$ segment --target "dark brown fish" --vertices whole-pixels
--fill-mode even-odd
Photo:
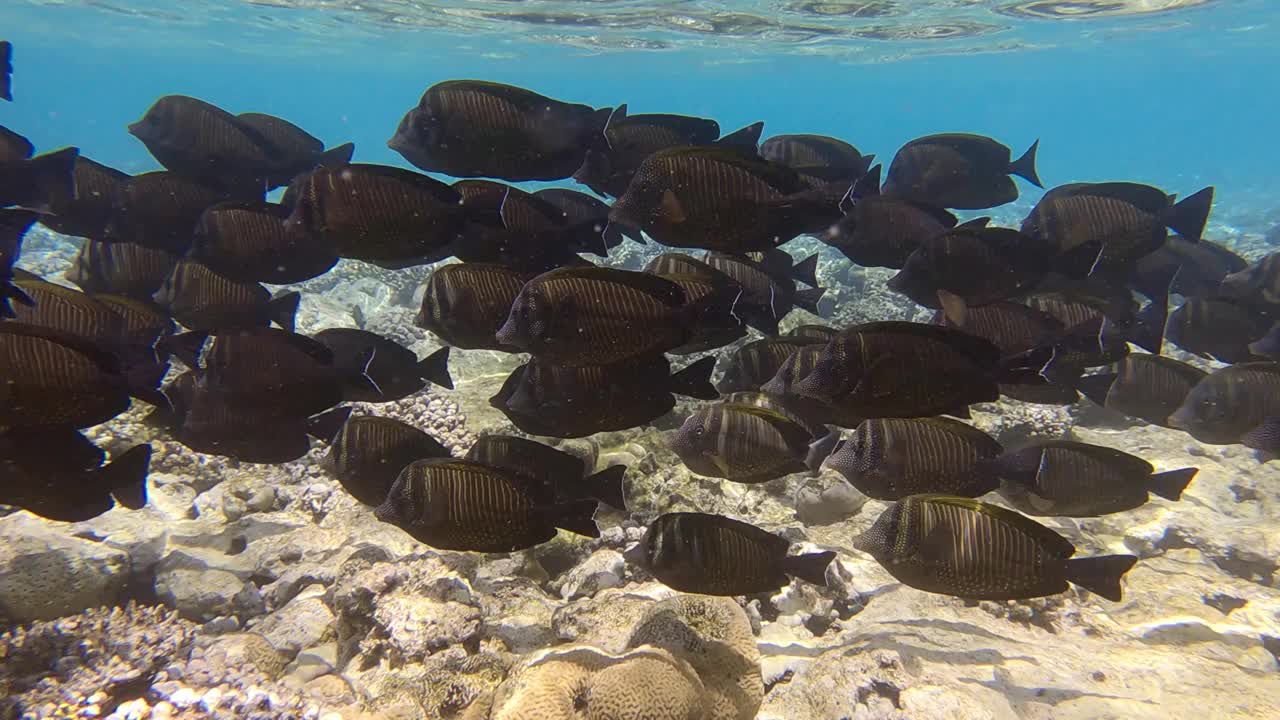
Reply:
[[[498,342],[526,351],[545,360],[571,366],[604,365],[671,350],[689,342],[699,324],[707,324],[713,316],[728,319],[738,295],[737,288],[722,288],[692,304],[678,285],[651,274],[607,268],[564,268],[539,275],[528,282],[514,301],[509,316],[496,335]]]
[[[0,137],[4,142],[0,143],[0,207],[13,206],[42,213],[49,212],[55,197],[64,197],[74,192],[74,171],[79,152],[78,148],[67,148],[33,157],[29,153],[31,146],[25,139],[6,129],[0,128],[7,137]]]
[[[1122,599],[1120,580],[1138,559],[1131,555],[1114,555],[1072,559],[1076,548],[1063,536],[1015,512],[967,498],[938,495],[918,495],[905,498],[884,511],[871,528],[853,540],[854,547],[869,554],[900,582],[916,589],[974,600],[1006,600],[1039,597],[1065,592],[1072,583],[1113,601]]]
[[[840,218],[838,193],[808,188],[791,168],[718,147],[692,147],[663,150],[650,156],[642,164],[625,193],[611,207],[609,219],[627,236],[638,237],[641,230],[666,246],[696,247],[733,253],[767,250],[778,246],[801,234],[823,230]]]
[[[1206,188],[1175,204],[1154,205],[1152,200],[1133,196],[1133,192],[1123,184],[1099,183],[1059,187],[1047,192],[1022,223],[1021,231],[1043,242],[1055,256],[1054,270],[1067,276],[1082,277],[1099,272],[1126,271],[1140,258],[1160,248],[1168,238],[1167,228],[1173,229],[1189,241],[1198,243],[1212,206],[1213,188]],[[1114,185],[1122,185],[1118,192]]]
[[[121,338],[124,328],[124,320],[109,307],[80,291],[33,277],[16,280],[15,284],[35,302],[32,306],[18,305],[15,309],[15,319],[20,322],[49,328],[104,345],[109,345]]]
[[[1050,270],[1048,250],[1034,239],[1012,229],[979,227],[966,224],[949,230],[922,243],[908,258],[902,269],[888,281],[888,287],[929,308],[942,308],[945,292],[969,306],[978,306],[1019,296],[1034,287]]]
[[[269,188],[288,185],[296,175],[304,173],[318,166],[340,166],[350,163],[354,150],[353,143],[345,143],[326,151],[322,142],[299,127],[281,118],[266,113],[239,113],[236,118],[242,125],[257,133],[259,137],[266,140],[274,148],[275,165],[266,176]]]
[[[587,252],[604,257],[609,253],[603,238],[603,225],[570,224],[564,212],[556,205],[536,195],[506,184],[485,180],[460,180],[452,186],[462,197],[470,220],[461,239],[456,244],[456,256],[467,262],[488,262],[508,265],[517,269],[540,272],[567,265],[584,264],[576,253]]]
[[[1248,434],[1265,426],[1280,416],[1280,362],[1249,362],[1222,368],[1201,379],[1189,392],[1181,405],[1168,419],[1168,425],[1186,431],[1199,441],[1210,444],[1230,444],[1243,442]]]
[[[22,242],[26,233],[35,222],[38,215],[32,211],[11,209],[0,209],[0,320],[13,317],[14,312],[11,304],[15,301],[30,306],[34,302],[12,283],[15,274],[14,266],[21,254]]]
[[[1040,310],[1016,302],[1001,301],[977,307],[965,307],[954,321],[945,310],[937,312],[933,319],[934,323],[959,329],[992,342],[1000,351],[1002,356],[1012,356],[1038,348],[1062,346],[1068,348],[1087,340],[1069,334],[1058,319]],[[1035,381],[1021,384],[1001,384],[1001,394],[1026,402],[1038,404],[1071,404],[1079,400],[1079,396],[1075,389],[1063,381],[1071,380],[1076,375],[1076,368],[1069,363],[1077,357],[1064,349],[1061,360],[1057,363],[1059,373],[1058,382]]]
[[[552,204],[560,210],[571,236],[579,238],[599,238],[602,248],[606,251],[622,243],[624,239],[617,229],[609,227],[608,215],[610,206],[585,193],[563,188],[547,188],[534,192],[535,196]]]
[[[69,428],[51,427],[47,428],[12,428],[0,432],[0,474],[5,481],[0,487],[0,503],[24,509],[47,519],[64,522],[79,522],[98,516],[114,507],[117,501],[124,507],[138,509],[146,505],[146,482],[151,453],[150,445],[134,446],[104,466],[105,453],[77,431]]]
[[[437,549],[503,553],[529,548],[555,538],[558,527],[589,537],[600,536],[593,517],[598,503],[590,499],[556,504],[553,494],[526,476],[467,460],[433,459],[416,461],[403,469],[384,502],[375,512],[378,519],[398,526],[417,540]]]
[[[154,296],[155,301],[164,308],[180,323],[189,329],[213,332],[238,330],[257,327],[264,327],[273,322],[288,331],[292,331],[300,296],[296,291],[290,291],[273,298],[261,284],[235,281],[194,260],[183,259],[175,267],[169,277]]]
[[[1186,468],[1157,473],[1149,462],[1133,455],[1108,447],[1063,440],[1038,444],[1003,454],[985,466],[1002,480],[1000,493],[1015,509],[1033,516],[1092,517],[1133,509],[1147,503],[1150,492],[1175,502],[1198,472],[1198,468]]]
[[[689,469],[698,474],[744,483],[762,483],[794,473],[816,470],[838,440],[838,436],[822,429],[822,436],[815,435],[813,428],[777,408],[733,403],[716,403],[699,409],[689,416],[671,440],[671,447]]]
[[[820,339],[781,337],[763,339],[746,344],[725,357],[723,365],[723,377],[718,387],[723,393],[758,390],[773,378],[786,360],[802,348],[816,345],[820,347],[828,342]]]
[[[1272,325],[1274,313],[1269,313],[1254,306],[1223,298],[1209,298],[1195,297],[1189,299],[1169,315],[1166,335],[1169,341],[1187,352],[1229,363],[1237,363],[1257,359],[1249,349],[1250,344],[1262,338]]]
[[[414,324],[429,331],[451,346],[466,349],[486,349],[513,352],[517,349],[500,343],[494,336],[507,320],[516,297],[533,275],[498,265],[478,263],[462,263],[439,267],[428,277],[420,310]]]
[[[581,165],[587,148],[607,147],[603,131],[613,109],[596,110],[585,105],[562,102],[519,87],[475,80],[456,80],[437,83],[426,90],[416,107],[406,114],[388,145],[421,170],[448,174],[455,177],[490,177],[511,181],[567,179]]]
[[[179,258],[165,250],[127,242],[104,242],[88,239],[81,246],[71,266],[65,273],[65,278],[89,293],[102,293],[149,299],[156,293],[173,272]]]
[[[789,556],[790,541],[744,522],[722,516],[697,513],[667,513],[655,519],[637,545],[627,551],[626,556],[631,563],[649,571],[662,583],[677,591],[722,596],[749,595],[774,592],[788,585],[793,577],[824,587],[826,570],[836,554],[830,551]]]
[[[167,362],[169,350],[164,341],[165,337],[173,334],[176,330],[176,324],[164,310],[150,301],[117,295],[101,294],[92,294],[93,299],[109,308],[123,320],[122,335],[123,350],[133,353],[132,359],[125,355],[126,365],[156,361]]]
[[[1163,246],[1139,259],[1136,264],[1134,286],[1145,294],[1148,288],[1158,288],[1165,277],[1173,276],[1170,292],[1189,297],[1216,295],[1226,275],[1240,272],[1248,266],[1247,261],[1223,245],[1203,239],[1195,243],[1177,234],[1171,234]]]
[[[866,173],[874,161],[874,155],[863,155],[853,145],[833,137],[809,134],[791,134],[770,137],[760,145],[759,153],[762,158],[789,166],[801,174],[812,188],[827,183],[844,183],[844,189]]]
[[[952,133],[927,136],[910,141],[895,154],[888,171],[884,190],[887,194],[938,207],[962,209],[985,209],[1011,202],[1018,198],[1018,190],[1009,175],[1017,175],[1042,188],[1034,166],[1038,140],[1020,158],[1013,160],[1008,147],[989,138],[976,135]]]
[[[817,422],[847,428],[857,428],[865,418],[855,409],[849,409],[838,403],[833,403],[823,399],[801,395],[796,390],[797,386],[816,368],[827,347],[826,341],[804,345],[784,360],[773,376],[760,386],[760,391],[771,396],[782,399],[788,405]]]
[[[415,353],[390,339],[368,331],[351,328],[329,328],[312,335],[313,339],[325,346],[333,353],[333,365],[350,381],[344,397],[347,401],[390,402],[407,397],[423,390],[429,382],[441,387],[453,389],[453,382],[448,369],[449,347],[441,348],[420,361]]]
[[[285,204],[292,202],[293,212],[285,223],[291,232],[304,232],[313,239],[335,249],[340,257],[363,260],[393,268],[429,263],[450,256],[467,218],[462,196],[448,185],[422,174],[394,167],[365,164],[352,164],[336,168],[322,167],[297,179],[291,187]]]
[[[86,339],[48,328],[12,321],[0,322],[0,376],[7,379],[0,387],[0,426],[22,427],[59,425],[78,429],[85,428],[110,420],[129,408],[131,396],[154,405],[168,405],[157,388],[167,368],[163,365],[145,365],[126,368],[116,354]]]
[[[75,161],[72,186],[65,192],[53,192],[49,199],[49,214],[41,216],[40,222],[47,227],[62,234],[100,240],[106,237],[108,226],[115,212],[115,204],[120,192],[120,185],[129,178],[127,174],[79,155]]]
[[[709,252],[702,258],[705,263],[728,276],[742,289],[735,311],[749,325],[770,336],[777,335],[779,322],[794,308],[800,308],[814,314],[819,314],[818,303],[826,292],[824,288],[797,290],[794,280],[775,271],[771,272],[765,265],[740,256]],[[801,266],[810,268],[816,266],[817,254],[802,261]],[[812,270],[800,269],[798,273],[812,277]]]
[[[338,253],[321,239],[296,228],[290,230],[285,223],[291,213],[291,208],[269,203],[223,203],[206,209],[197,221],[189,257],[235,281],[286,284],[301,282],[324,274],[338,262]]]
[[[562,367],[536,358],[514,370],[497,394],[490,399],[490,405],[502,411],[520,431],[535,435],[565,438],[584,437],[595,433],[629,429],[650,423],[672,410],[676,402],[673,393],[703,399],[716,399],[719,395],[709,381],[715,362],[713,357],[704,358],[673,374],[666,358],[659,355],[607,366]]]
[[[911,254],[926,241],[956,226],[957,221],[954,215],[942,209],[897,197],[880,194],[880,166],[876,166],[857,181],[841,205],[844,216],[817,237],[838,250],[855,263],[865,267],[902,268]]]
[[[1221,291],[1224,296],[1255,304],[1275,306],[1280,306],[1280,253],[1272,253],[1255,262],[1247,267],[1225,276],[1221,282]]]
[[[1117,372],[1083,376],[1076,385],[1089,399],[1108,408],[1162,427],[1170,427],[1169,418],[1182,404],[1190,392],[1208,373],[1191,365],[1169,358],[1146,354],[1130,354],[1119,362]]]
[[[323,466],[337,478],[345,490],[360,503],[376,507],[384,502],[402,469],[417,460],[450,457],[450,450],[426,432],[393,418],[372,416],[351,416],[330,442],[330,447]]]
[[[746,336],[747,332],[744,323],[731,314],[727,316],[720,313],[707,313],[695,320],[691,338],[684,344],[666,352],[672,355],[688,355],[718,349],[728,345]],[[705,301],[723,289],[723,285],[708,281],[699,276],[683,275],[658,275],[677,285],[684,292],[687,303],[694,304]]]
[[[945,418],[895,419],[867,419],[846,439],[837,446],[825,463],[836,470],[862,493],[877,500],[899,500],[909,495],[925,493],[939,493],[967,497],[977,497],[996,489],[999,483],[983,464],[1003,453],[1003,447],[987,434],[965,423]]]
[[[507,435],[487,435],[479,438],[468,451],[467,460],[510,471],[533,479],[551,490],[558,502],[592,498],[622,510],[626,509],[623,482],[626,466],[614,465],[598,473],[588,475],[586,466],[578,457],[535,441]]]
[[[105,230],[102,240],[129,242],[165,250],[176,255],[185,255],[190,247],[194,230],[201,215],[208,207],[231,200],[262,201],[262,193],[234,193],[209,186],[198,181],[172,172],[159,171],[132,176],[121,181],[117,186],[117,195],[113,203],[114,213]]]
[[[1280,320],[1273,325],[1266,335],[1260,339],[1250,344],[1249,350],[1255,355],[1273,360],[1280,360]]]

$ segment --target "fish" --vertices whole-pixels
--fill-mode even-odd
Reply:
[[[1035,168],[1038,140],[1032,144],[1024,154],[1015,160],[1008,147],[990,138],[978,135],[950,133],[922,137],[912,140],[899,149],[890,164],[883,190],[887,194],[937,207],[978,210],[1006,204],[1018,198],[1017,187],[1009,176],[1016,175],[1025,179],[1037,187],[1043,187]]]
[[[1065,330],[1061,321],[1046,312],[1017,302],[999,301],[978,307],[963,307],[957,320],[952,320],[945,309],[938,311],[932,319],[933,323],[956,328],[991,341],[1005,358],[1045,347],[1057,347],[1065,339],[1066,345],[1073,345],[1083,341]],[[1069,383],[1048,381],[1041,379],[1016,384],[1004,383],[999,386],[1002,395],[1030,403],[1061,405],[1073,404],[1079,400],[1079,394]],[[1064,352],[1064,358],[1057,361],[1060,367],[1058,380],[1070,380],[1076,374],[1070,363],[1074,356]]]
[[[64,426],[80,430],[105,422],[128,410],[131,396],[153,405],[164,406],[169,403],[157,388],[168,367],[160,364],[124,366],[117,354],[88,339],[54,329],[15,321],[0,322],[0,376],[7,380],[0,388],[0,427]]]
[[[653,355],[613,365],[599,366],[563,367],[536,357],[513,371],[489,402],[491,406],[501,411],[520,430],[532,435],[565,438],[584,437],[599,432],[617,431],[642,426],[664,416],[675,407],[674,393],[709,401],[720,397],[710,380],[715,362],[715,357],[703,358],[674,373],[665,357]]]
[[[291,158],[256,129],[220,107],[193,97],[168,94],[157,99],[139,120],[128,126],[128,132],[141,142],[158,162],[166,169],[220,188],[231,190],[265,191],[277,186],[270,182],[271,175],[289,166]],[[285,183],[293,176],[286,174]]]
[[[672,449],[690,470],[700,475],[722,478],[741,483],[763,483],[794,473],[817,470],[839,437],[824,430],[822,436],[815,436],[814,430],[775,407],[729,403],[702,406],[688,417],[670,441]]]
[[[0,209],[0,320],[14,317],[13,301],[29,306],[35,302],[13,283],[14,275],[14,266],[21,254],[22,243],[24,236],[39,216],[32,211],[11,209]]]
[[[1277,321],[1270,329],[1266,335],[1250,344],[1249,347],[1250,352],[1257,356],[1273,360],[1280,360],[1280,321]]]
[[[449,389],[453,389],[453,382],[448,369],[449,347],[444,347],[419,360],[416,354],[393,340],[369,331],[351,328],[328,328],[312,335],[313,339],[332,351],[334,367],[351,381],[344,395],[344,400],[376,403],[396,401],[419,392],[429,383]]]
[[[525,285],[534,275],[501,265],[482,263],[461,263],[438,267],[428,276],[420,310],[415,319],[415,325],[431,332],[447,345],[464,349],[485,349],[517,353],[517,348],[499,342],[495,335],[506,322],[515,299]]]
[[[325,151],[324,143],[301,128],[281,118],[263,113],[247,112],[238,114],[236,118],[241,125],[257,133],[259,137],[266,140],[274,148],[275,164],[266,177],[268,187],[274,188],[288,185],[294,177],[320,166],[335,167],[350,164],[354,151],[354,145],[347,142]]]
[[[603,130],[606,147],[587,148],[581,165],[573,174],[573,179],[599,195],[607,197],[617,197],[623,194],[641,163],[651,154],[671,147],[708,146],[714,144],[720,136],[720,126],[715,120],[672,114],[648,114],[628,115],[628,105],[623,104],[613,110]],[[755,140],[760,138],[757,130]]]
[[[736,281],[732,277],[703,260],[684,253],[667,252],[656,255],[645,265],[644,272],[661,276],[683,276],[696,277],[710,284],[721,285],[737,285]]]
[[[922,243],[907,259],[902,269],[888,281],[887,286],[925,307],[938,309],[945,302],[944,293],[968,306],[978,306],[1019,296],[1033,289],[1049,271],[1050,263],[1044,247],[1034,239],[1016,230],[973,226],[966,224],[949,230]]]
[[[0,98],[10,102],[13,100],[12,91],[12,75],[13,71],[12,60],[12,43],[8,41],[0,41]]]
[[[27,324],[48,328],[93,342],[110,351],[117,351],[124,336],[125,320],[107,305],[82,292],[32,276],[17,280],[13,283],[34,302],[31,306],[20,305],[15,308],[15,320]],[[151,337],[148,342],[154,343],[157,338]]]
[[[121,318],[122,322],[118,353],[120,353],[125,366],[155,362],[166,363],[171,349],[165,338],[176,333],[176,324],[163,309],[149,301],[131,297],[109,294],[91,293],[92,299],[105,306]]]
[[[1165,243],[1154,251],[1138,259],[1131,282],[1138,290],[1147,294],[1148,289],[1160,290],[1163,280],[1172,274],[1173,280],[1169,288],[1170,292],[1188,297],[1217,295],[1226,276],[1244,270],[1249,264],[1245,259],[1221,244],[1205,239],[1195,243],[1175,233],[1169,235]]]
[[[826,341],[819,339],[787,337],[761,339],[746,344],[725,356],[722,363],[723,377],[718,386],[722,393],[757,390],[773,378],[786,360],[802,348],[825,345]]]
[[[417,460],[451,457],[451,451],[427,432],[394,418],[367,415],[349,417],[330,441],[328,452],[322,462],[322,467],[336,478],[349,495],[365,505],[376,507],[384,502],[402,469]]]
[[[130,177],[125,173],[80,155],[75,158],[71,187],[59,186],[49,194],[48,213],[40,217],[41,224],[61,234],[101,240],[107,236],[107,229],[115,213],[115,204],[120,192],[120,186]]]
[[[690,341],[699,325],[713,324],[716,318],[728,323],[739,293],[737,288],[720,288],[696,302],[688,303],[684,292],[677,284],[647,273],[599,267],[561,268],[530,279],[513,302],[508,318],[495,336],[498,342],[528,352],[545,360],[571,366],[605,365],[677,348]]]
[[[844,330],[824,348],[813,370],[791,388],[793,393],[823,401],[863,417],[926,417],[945,413],[967,418],[969,404],[994,401],[999,395],[999,384],[1023,381],[1039,375],[1043,367],[1040,356],[1001,358],[998,347],[986,340],[952,328],[908,322],[893,321],[862,324]]]
[[[584,462],[576,456],[535,441],[508,435],[486,435],[479,438],[468,451],[465,459],[489,466],[499,468],[532,478],[552,491],[557,501],[561,502],[591,498],[621,510],[627,509],[623,484],[626,466],[614,465],[598,473],[588,474]]]
[[[857,180],[841,203],[842,217],[823,232],[816,234],[819,239],[839,251],[856,264],[865,267],[902,268],[910,255],[926,241],[955,227],[958,219],[944,209],[880,193],[881,166],[877,165]]]
[[[172,272],[152,298],[170,313],[172,317],[188,329],[213,332],[238,330],[275,324],[288,331],[292,331],[301,294],[295,291],[284,292],[274,297],[260,284],[235,281],[194,260],[184,258],[177,263]]]
[[[769,336],[778,335],[778,324],[795,306],[814,314],[819,314],[818,303],[827,290],[823,288],[797,289],[793,278],[770,271],[766,266],[743,257],[721,253],[709,252],[702,258],[706,264],[730,277],[743,292],[737,301],[735,312],[741,315],[745,323]],[[812,255],[800,264],[806,267],[816,267],[817,255]],[[811,269],[806,275],[813,277]],[[800,275],[806,274],[804,270],[799,270]]]
[[[455,459],[416,460],[402,470],[384,502],[374,512],[378,519],[401,528],[415,539],[436,549],[499,553],[514,552],[546,542],[555,537],[559,528],[588,537],[600,537],[594,519],[597,504],[594,499],[582,499],[561,503],[556,502],[552,493],[527,476],[472,461]]]
[[[1151,493],[1175,502],[1198,472],[1198,468],[1184,468],[1157,473],[1149,462],[1139,457],[1108,447],[1064,440],[1040,443],[1005,453],[985,464],[985,469],[1000,478],[1000,494],[1015,509],[1032,516],[1093,517],[1134,509],[1146,503]]]
[[[114,213],[105,228],[101,240],[131,242],[183,256],[190,250],[194,228],[205,209],[219,203],[237,200],[260,202],[263,198],[262,192],[232,192],[216,188],[173,172],[157,171],[136,175],[122,180],[116,187],[117,194],[113,202]]]
[[[1162,427],[1173,428],[1168,419],[1182,404],[1190,392],[1208,373],[1192,365],[1166,357],[1136,353],[1123,358],[1118,365],[1117,372],[1087,375],[1079,379],[1077,386],[1084,395],[1099,405]]]
[[[1168,426],[1185,431],[1200,442],[1213,445],[1242,443],[1249,433],[1264,427],[1280,416],[1280,363],[1265,361],[1241,363],[1218,369],[1200,380],[1189,392],[1178,409],[1168,417]]]
[[[146,484],[152,450],[148,444],[135,445],[105,464],[106,454],[75,429],[56,427],[10,428],[0,432],[0,475],[6,479],[0,487],[0,503],[24,509],[46,519],[62,522],[80,522],[99,516],[118,504],[129,509],[139,509],[147,504]]]
[[[1122,599],[1121,579],[1138,561],[1135,555],[1114,555],[1074,558],[1075,548],[1066,538],[1018,513],[972,499],[928,494],[905,497],[885,510],[868,530],[853,539],[853,547],[871,556],[899,582],[920,590],[973,600],[1017,600],[1060,594],[1074,584],[1114,602]]]
[[[865,418],[857,412],[821,398],[800,395],[795,388],[817,365],[825,350],[828,343],[819,342],[804,345],[782,362],[773,377],[760,386],[759,391],[776,398],[781,398],[787,405],[796,409],[807,417],[827,425],[833,425],[845,428],[856,428]]]
[[[677,591],[709,595],[732,596],[772,593],[788,585],[794,577],[825,588],[827,567],[837,554],[829,551],[788,556],[791,541],[744,522],[723,516],[699,513],[667,513],[654,519],[639,542],[623,555],[629,563],[647,570],[665,585]]]
[[[842,192],[808,188],[793,169],[720,147],[684,147],[658,151],[644,160],[624,194],[611,205],[609,221],[628,237],[639,237],[642,231],[663,245],[741,253],[774,248],[802,234],[821,231],[840,218],[839,201]]]
[[[1022,222],[1021,231],[1043,243],[1054,257],[1055,272],[1073,277],[1084,277],[1099,272],[1129,273],[1139,259],[1160,248],[1166,242],[1170,228],[1190,242],[1199,242],[1212,207],[1214,188],[1208,187],[1174,204],[1169,203],[1166,195],[1163,204],[1154,202],[1164,191],[1121,183],[1084,183],[1052,189],[1046,193]]]
[[[693,331],[689,340],[680,346],[667,351],[670,355],[688,355],[718,349],[733,343],[747,335],[746,325],[733,314],[726,316],[720,313],[705,313],[694,322]],[[687,304],[694,304],[704,301],[725,286],[707,280],[699,276],[683,275],[657,275],[680,287],[685,295]]]
[[[874,162],[875,155],[864,155],[853,145],[834,137],[810,134],[787,134],[770,137],[760,145],[759,154],[763,159],[786,165],[797,171],[810,187],[819,187],[827,183],[843,183],[845,189],[865,174]]]
[[[608,249],[603,237],[603,225],[598,229],[593,225],[571,226],[562,210],[547,200],[515,187],[483,180],[463,180],[453,185],[464,197],[464,204],[474,211],[478,204],[466,188],[482,184],[488,186],[480,200],[485,206],[486,215],[492,210],[491,222],[496,222],[496,227],[486,228],[479,243],[468,243],[464,260],[499,262],[525,270],[542,271],[565,265],[582,263],[575,253],[584,252],[607,257]]]
[[[88,293],[112,294],[143,299],[151,299],[172,273],[180,258],[165,250],[127,242],[105,242],[86,238],[63,277]]]
[[[339,259],[336,249],[326,244],[322,238],[313,236],[296,228],[291,230],[285,223],[293,211],[282,204],[254,203],[222,203],[206,208],[197,221],[188,257],[203,264],[231,280],[250,283],[287,284],[302,282],[322,275],[334,267]]]
[[[12,206],[45,214],[49,212],[54,198],[66,196],[74,192],[74,171],[79,152],[78,148],[70,147],[32,157],[32,145],[24,138],[0,126],[0,136],[7,134],[11,137],[0,137],[6,147],[0,147],[0,208]]]
[[[423,93],[417,106],[406,113],[388,146],[420,170],[447,174],[457,178],[486,177],[512,181],[567,179],[581,166],[587,149],[608,147],[604,130],[614,109],[562,102],[520,87],[476,80],[452,80],[434,84]]]
[[[609,206],[588,194],[565,188],[544,188],[532,194],[558,208],[567,226],[567,233],[573,238],[600,238],[599,243],[606,254],[611,249],[621,244],[625,239],[616,228],[610,228],[608,218]],[[579,241],[579,246],[588,247],[588,243]]]
[[[816,343],[826,343],[833,339],[837,335],[839,331],[831,327],[820,325],[807,324],[797,326],[782,335],[783,338],[788,338],[802,340],[810,340]]]
[[[1265,256],[1247,267],[1227,275],[1221,281],[1219,289],[1223,296],[1253,304],[1268,306],[1280,306],[1280,251]]]
[[[350,408],[340,408],[311,418],[272,412],[262,412],[234,404],[224,392],[207,378],[190,371],[181,374],[165,386],[164,392],[171,404],[171,409],[156,412],[146,418],[148,424],[166,429],[176,440],[195,452],[232,458],[240,462],[260,464],[279,464],[294,461],[306,455],[311,449],[310,437],[326,441],[333,437],[350,412]]]
[[[824,464],[838,472],[863,494],[878,500],[892,501],[923,493],[937,493],[966,497],[978,497],[996,489],[999,484],[984,464],[1001,455],[1003,448],[995,439],[978,429],[956,420],[938,417],[905,419],[891,418],[865,420],[852,434],[837,445]]]
[[[284,222],[288,232],[299,232],[336,250],[339,257],[366,261],[394,269],[429,263],[451,256],[468,217],[462,196],[450,186],[420,173],[388,166],[357,163],[338,167],[320,167],[294,180],[283,204],[292,206],[292,212]]]
[[[1169,315],[1166,335],[1169,341],[1186,351],[1204,357],[1211,357],[1223,362],[1236,363],[1258,359],[1249,349],[1249,344],[1265,336],[1272,324],[1275,313],[1269,313],[1244,303],[1222,298],[1192,297]]]
[[[1045,313],[1062,323],[1063,327],[1054,345],[1055,354],[1053,361],[1061,378],[1069,380],[1086,368],[1104,366],[1123,360],[1130,352],[1126,337],[1117,328],[1137,326],[1139,312],[1130,292],[1100,296],[1087,292],[1040,293],[1024,298],[1028,306]]]

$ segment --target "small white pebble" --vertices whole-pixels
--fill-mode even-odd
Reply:
[[[150,717],[153,720],[170,720],[173,716],[175,708],[172,704],[166,701],[163,701],[156,704],[152,710]]]
[[[109,697],[104,691],[97,691],[86,700],[86,704],[100,704],[108,699]]]
[[[319,720],[343,720],[342,716],[338,713],[334,712],[331,712],[321,715]]]
[[[97,704],[90,704],[80,711],[79,717],[88,718],[98,718],[101,714],[101,707]]]
[[[175,707],[181,709],[185,709],[194,705],[201,699],[195,691],[190,688],[183,687],[172,694],[169,698],[169,702]]]
[[[218,705],[223,695],[223,691],[219,688],[215,687],[206,691],[200,701],[200,709],[205,712],[212,712]]]

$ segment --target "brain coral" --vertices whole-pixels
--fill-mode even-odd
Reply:
[[[627,647],[655,646],[665,649],[694,668],[706,688],[709,717],[715,720],[750,720],[756,716],[764,695],[759,652],[745,611],[730,598],[692,595],[680,595],[655,604],[649,608],[632,633]]]

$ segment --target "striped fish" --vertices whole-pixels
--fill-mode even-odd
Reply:
[[[126,178],[117,185],[113,204],[114,212],[100,239],[113,242],[132,242],[183,256],[188,252],[197,221],[206,208],[230,200],[262,200],[263,192],[234,192],[215,188],[174,172],[155,171]]]
[[[814,348],[813,353],[814,360],[826,342],[811,339],[782,337],[757,340],[744,345],[725,357],[722,380],[719,386],[722,392],[735,392],[759,389],[777,375],[779,370],[788,360],[803,349]],[[811,364],[805,371],[812,369]]]
[[[125,333],[125,320],[107,305],[80,291],[33,277],[27,277],[13,283],[34,301],[33,305],[16,304],[14,308],[15,319],[22,322],[49,328],[92,341],[108,345],[122,339]]]
[[[510,471],[467,460],[433,459],[413,462],[402,470],[384,502],[375,512],[379,520],[397,525],[419,541],[438,549],[484,552],[513,552],[546,542],[555,537],[558,527],[589,537],[600,536],[593,518],[596,507],[595,500],[580,500],[557,504],[553,495],[537,484]]]
[[[287,229],[284,221],[289,217],[291,210],[283,205],[256,203],[222,203],[206,209],[197,223],[189,257],[202,263],[233,280],[274,284],[287,284],[305,281],[325,273],[338,262],[337,253],[320,238]]]
[[[999,456],[1003,449],[998,442],[982,431],[959,421],[945,418],[921,419],[868,419],[833,451],[826,462],[861,492],[877,500],[897,500],[909,495],[925,493],[940,493],[968,497],[978,497],[997,488],[998,482],[983,463]]]
[[[885,510],[870,528],[852,541],[855,548],[869,554],[900,582],[916,589],[974,600],[1004,600],[1032,598],[1063,593],[1072,583],[1114,601],[1121,600],[1120,579],[1138,560],[1134,555],[1119,555],[1073,558],[1075,547],[1061,535],[1013,511],[965,498],[927,494],[906,497]]]
[[[450,346],[466,349],[485,349],[514,352],[515,348],[500,343],[494,336],[507,320],[513,302],[524,286],[533,276],[501,265],[468,262],[439,267],[428,277],[420,309],[414,324],[433,333]]]
[[[790,541],[746,523],[723,516],[697,513],[667,513],[655,519],[637,545],[626,553],[626,558],[632,563],[648,570],[662,583],[678,591],[712,595],[731,596],[774,592],[789,584],[792,576],[825,587],[825,571],[836,553],[826,552],[789,556]]]
[[[1248,433],[1280,417],[1280,362],[1249,362],[1221,368],[1199,381],[1187,395],[1182,404],[1168,419],[1169,426],[1187,431],[1200,442],[1212,444],[1231,444],[1244,441]]]
[[[1263,304],[1280,305],[1280,251],[1263,257],[1245,269],[1230,274],[1223,278],[1221,288],[1223,294],[1234,298]]]
[[[237,281],[220,274],[202,263],[189,259],[182,259],[154,296],[156,303],[167,309],[174,319],[189,329],[213,332],[224,332],[265,326],[273,322],[288,331],[292,331],[300,296],[295,290],[272,298],[268,290],[260,284]]]
[[[165,250],[127,242],[105,242],[89,239],[82,244],[70,268],[65,272],[65,278],[89,293],[101,293],[150,299],[171,274],[179,258]]]
[[[1077,385],[1083,393],[1097,404],[1163,427],[1171,427],[1167,420],[1181,405],[1190,392],[1208,373],[1199,368],[1171,358],[1146,354],[1131,354],[1120,361],[1116,372],[1084,376]]]
[[[383,503],[401,470],[416,460],[450,457],[450,451],[428,433],[393,418],[370,416],[353,416],[348,419],[332,439],[328,453],[323,462],[323,467],[335,476],[346,491],[361,503],[375,507]]]
[[[511,471],[532,478],[543,486],[551,489],[558,501],[593,498],[619,509],[626,509],[623,482],[626,467],[619,465],[612,466],[603,471],[589,475],[582,459],[568,453],[528,439],[505,435],[487,435],[478,439],[468,452],[466,459]]]
[[[69,192],[54,192],[49,199],[49,214],[41,217],[40,222],[47,227],[62,234],[100,240],[105,237],[108,225],[114,213],[114,204],[119,191],[119,186],[129,178],[128,174],[81,156],[76,161],[73,173],[73,186]]]
[[[688,417],[671,440],[671,447],[690,470],[701,475],[746,483],[761,483],[795,473],[817,468],[836,441],[835,434],[817,436],[814,430],[777,408],[741,403],[720,403],[701,408]]]

